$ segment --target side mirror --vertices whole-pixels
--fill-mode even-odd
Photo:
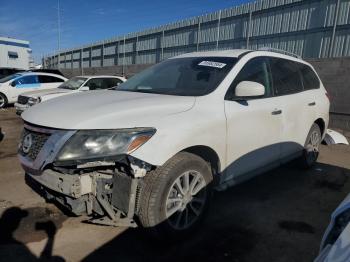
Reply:
[[[241,81],[236,87],[235,92],[235,96],[239,98],[260,97],[265,95],[265,87],[261,84],[256,82],[248,81]]]
[[[13,87],[17,86],[16,85],[15,81],[13,81],[9,84]]]
[[[89,86],[84,86],[80,88],[80,91],[89,91],[90,90]]]

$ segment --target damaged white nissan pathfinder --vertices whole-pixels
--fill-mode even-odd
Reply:
[[[224,189],[297,157],[305,167],[311,166],[317,159],[319,146],[328,124],[329,102],[326,91],[312,66],[299,58],[273,51],[228,50],[186,54],[166,60],[134,76],[114,90],[103,91],[95,93],[83,93],[54,99],[29,109],[23,115],[24,129],[19,149],[19,158],[26,174],[26,182],[49,200],[54,200],[71,210],[75,214],[91,214],[91,222],[119,226],[133,226],[140,225],[164,236],[183,235],[196,227],[205,215],[213,189]]]

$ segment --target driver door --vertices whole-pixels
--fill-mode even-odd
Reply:
[[[246,63],[231,85],[225,97],[225,110],[227,125],[227,166],[222,183],[231,180],[246,179],[260,169],[272,164],[278,165],[280,152],[280,147],[282,127],[282,120],[279,109],[280,105],[278,99],[273,97],[272,81],[270,71],[268,58],[262,57],[258,57],[252,59]],[[235,98],[235,87],[242,81],[251,81],[261,83],[265,88],[265,95],[261,97],[244,100],[239,100]]]

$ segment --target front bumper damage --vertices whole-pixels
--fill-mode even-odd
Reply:
[[[135,178],[119,172],[111,172],[107,170],[104,172],[93,172],[80,175],[63,174],[52,170],[46,170],[39,176],[26,173],[25,178],[28,185],[48,201],[55,201],[75,215],[87,215],[95,217],[88,222],[116,226],[136,227],[134,219],[136,209],[136,205],[139,189],[139,185],[141,178]]]
[[[140,194],[143,176],[153,168],[151,165],[128,155],[123,155],[116,157],[114,161],[99,161],[84,163],[73,166],[55,166],[53,159],[55,154],[64,143],[73,133],[49,131],[46,138],[41,135],[33,135],[33,141],[38,140],[44,140],[42,148],[35,154],[31,152],[24,154],[19,148],[19,158],[25,173],[25,180],[28,185],[48,201],[54,201],[75,215],[87,215],[92,217],[88,222],[106,225],[129,227],[137,227],[134,219],[137,212],[139,195]],[[24,134],[34,131],[28,129]],[[44,130],[34,130],[41,132]]]

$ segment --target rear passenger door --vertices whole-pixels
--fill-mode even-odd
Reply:
[[[62,79],[57,77],[46,75],[40,75],[38,76],[41,86],[40,88],[44,89],[55,88],[62,84],[65,81]]]
[[[309,117],[308,122],[305,127],[307,128],[307,132],[309,132],[309,130],[314,122],[317,118],[317,112],[319,107],[322,100],[320,96],[320,86],[321,84],[319,79],[314,71],[309,65],[299,63],[299,67],[302,78],[304,91],[303,94],[307,102],[303,105],[308,116]],[[324,95],[323,98],[324,100]]]
[[[291,60],[276,58],[270,58],[270,65],[272,73],[273,83],[275,96],[281,105],[282,127],[281,159],[286,161],[296,156],[303,149],[307,134],[311,126],[310,121],[313,117],[313,113],[307,109],[308,100],[303,91],[303,84],[300,70],[299,63]]]

